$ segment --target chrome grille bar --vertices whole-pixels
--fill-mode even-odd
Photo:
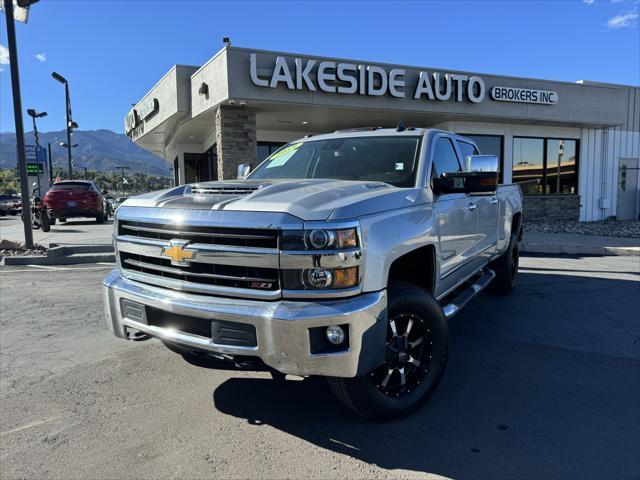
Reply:
[[[240,234],[217,233],[215,232],[197,232],[181,230],[175,230],[163,228],[157,228],[136,226],[136,225],[123,224],[121,229],[124,229],[139,232],[145,232],[166,234],[178,236],[187,236],[185,235],[201,237],[226,238],[249,239],[274,239],[276,235]]]
[[[251,277],[243,276],[236,276],[206,273],[191,272],[183,270],[179,268],[166,267],[164,266],[131,259],[125,259],[123,263],[132,265],[136,267],[141,268],[179,275],[216,279],[240,281],[245,282],[258,282],[275,283],[278,279],[270,278]]]
[[[184,251],[196,253],[192,262],[225,265],[250,266],[279,269],[279,258],[277,249],[268,249],[249,247],[241,247],[193,243],[186,246]],[[162,258],[162,252],[164,248],[170,248],[170,241],[157,240],[123,235],[119,235],[117,239],[119,251],[153,257]]]
[[[151,275],[137,272],[133,270],[124,269],[122,273],[124,277],[137,282],[179,291],[218,295],[229,297],[261,299],[264,300],[274,300],[281,297],[281,290],[262,290],[247,288],[241,288],[202,284],[203,283],[175,280],[161,277],[158,275]]]

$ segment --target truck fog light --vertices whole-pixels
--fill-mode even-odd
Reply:
[[[324,249],[328,247],[332,246],[335,240],[335,233],[332,231],[316,229],[311,231],[308,236],[308,240],[311,246],[316,249]]]
[[[330,270],[327,269],[317,268],[305,270],[306,276],[306,282],[310,286],[316,288],[326,288],[330,286],[332,282],[332,275]]]
[[[335,345],[339,345],[344,342],[345,338],[345,333],[341,326],[329,326],[326,330],[326,335],[327,339],[331,344]]]

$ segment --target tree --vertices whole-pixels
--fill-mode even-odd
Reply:
[[[126,176],[128,183],[125,190],[127,196],[135,195],[151,191],[169,188],[172,184],[171,177],[153,176],[140,173],[136,173]],[[93,180],[101,190],[108,190],[110,196],[117,197],[122,190],[122,178],[120,172],[100,172],[88,170],[87,173],[87,180]],[[14,194],[19,192],[19,182],[17,173],[15,169],[0,169],[0,193],[7,194]],[[54,179],[58,176],[64,180],[67,174],[66,170],[58,167],[54,167],[53,175]],[[83,174],[81,179],[85,179]],[[80,171],[75,174],[79,175]]]

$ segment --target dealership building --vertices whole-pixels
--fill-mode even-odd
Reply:
[[[590,221],[610,218],[637,219],[640,212],[638,188],[640,177],[640,87],[580,80],[574,83],[457,71],[257,50],[226,46],[202,66],[174,65],[125,116],[125,131],[136,144],[166,159],[173,169],[176,184],[235,178],[238,164],[257,164],[283,144],[305,136],[358,127],[394,127],[401,121],[407,126],[444,129],[471,137],[483,153],[498,155],[502,183],[520,183],[525,197],[525,214],[528,218]]]

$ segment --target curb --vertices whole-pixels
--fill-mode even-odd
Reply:
[[[104,262],[115,263],[115,256],[112,245],[63,245],[51,244],[47,251],[46,256],[42,255],[24,256],[10,256],[2,258],[0,265],[67,265],[91,263]]]
[[[614,256],[640,256],[640,247],[619,247],[599,246],[577,245],[571,244],[535,243],[523,241],[521,247],[521,251],[527,253],[556,254],[579,255]]]

